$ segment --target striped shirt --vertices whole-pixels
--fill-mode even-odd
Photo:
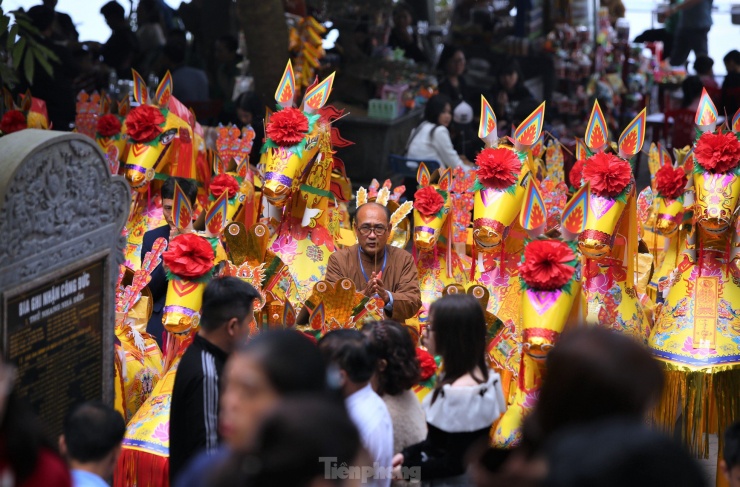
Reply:
[[[225,352],[197,334],[193,342],[183,355],[177,370],[172,395],[170,425],[170,480],[174,480],[180,471],[185,468],[194,455],[201,451],[214,452],[219,445],[218,424],[219,381],[227,356]]]

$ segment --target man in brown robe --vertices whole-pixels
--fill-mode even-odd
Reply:
[[[367,203],[358,208],[355,220],[355,231],[359,243],[337,251],[331,255],[328,262],[326,275],[324,280],[333,284],[343,278],[349,278],[354,282],[357,290],[368,296],[379,295],[385,303],[384,309],[386,317],[401,323],[415,315],[421,307],[421,297],[417,269],[412,256],[405,250],[387,245],[390,232],[390,212],[386,207],[376,203]]]

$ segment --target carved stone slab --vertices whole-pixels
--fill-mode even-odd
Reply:
[[[46,422],[51,434],[57,433],[66,410],[75,402],[92,399],[102,399],[110,403],[113,398],[113,374],[115,287],[125,241],[122,232],[130,207],[130,189],[122,177],[110,175],[106,160],[93,140],[78,134],[28,129],[0,138],[0,296],[3,356],[18,366],[17,392],[26,398]]]

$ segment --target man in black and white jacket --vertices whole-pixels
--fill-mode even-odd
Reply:
[[[202,450],[215,451],[219,443],[218,427],[219,381],[227,357],[237,344],[245,340],[249,333],[250,323],[254,320],[253,309],[254,300],[260,297],[257,291],[250,285],[233,276],[213,279],[205,289],[203,297],[200,329],[181,359],[176,373],[171,400],[170,439],[170,459],[169,474],[172,483],[194,455]]]

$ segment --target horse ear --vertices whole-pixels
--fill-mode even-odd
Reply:
[[[520,211],[519,222],[522,227],[528,234],[531,239],[542,234],[545,228],[547,220],[547,214],[545,204],[535,178],[529,177],[527,183],[522,211]]]
[[[595,100],[587,126],[585,136],[585,142],[588,148],[593,152],[597,152],[605,147],[608,143],[608,127],[605,118],[598,102],[598,100]]]
[[[99,113],[100,115],[104,115],[110,113],[111,103],[110,97],[106,94],[105,94],[100,98]],[[119,115],[120,113],[120,107],[119,109]]]
[[[310,113],[312,113],[322,108],[325,104],[331,92],[335,75],[334,71],[320,83],[308,90],[304,97],[304,110]]]
[[[646,108],[644,108],[627,126],[620,136],[618,144],[618,151],[620,156],[625,159],[630,159],[641,151],[644,142],[646,122]]]
[[[275,101],[282,107],[292,107],[295,94],[295,78],[291,61],[289,59],[275,94]]]
[[[215,201],[213,201],[206,212],[205,223],[206,232],[209,237],[219,237],[226,225],[228,206],[228,191],[224,191]]]
[[[133,92],[134,98],[140,105],[144,105],[149,104],[149,96],[146,83],[139,73],[135,70],[132,69],[133,85],[134,83]]]
[[[588,207],[590,194],[590,185],[587,183],[580,188],[566,204],[562,213],[562,223],[561,227],[564,239],[571,241],[578,237],[579,234],[585,230],[588,211]]]
[[[438,184],[439,188],[445,191],[449,191],[452,187],[452,171],[449,169],[443,169],[440,173],[440,178],[439,176]]]
[[[118,115],[124,117],[129,113],[130,109],[130,101],[128,97],[125,97],[123,100],[118,103]]]
[[[6,87],[3,87],[3,96],[5,108],[6,111],[12,110],[17,108],[15,102],[11,93]]]
[[[422,161],[419,165],[417,172],[417,181],[420,187],[424,187],[430,185],[431,176],[428,169]]]
[[[21,100],[21,111],[26,112],[30,111],[31,108],[33,103],[33,98],[30,89],[27,89]]]
[[[169,70],[168,70],[160,82],[155,94],[155,104],[161,108],[167,108],[169,105],[169,101],[172,95],[173,83],[171,74]]]
[[[175,183],[174,195],[173,199],[174,221],[177,227],[180,231],[187,229],[192,221],[192,213],[193,215],[192,205],[188,197],[177,183]]]

